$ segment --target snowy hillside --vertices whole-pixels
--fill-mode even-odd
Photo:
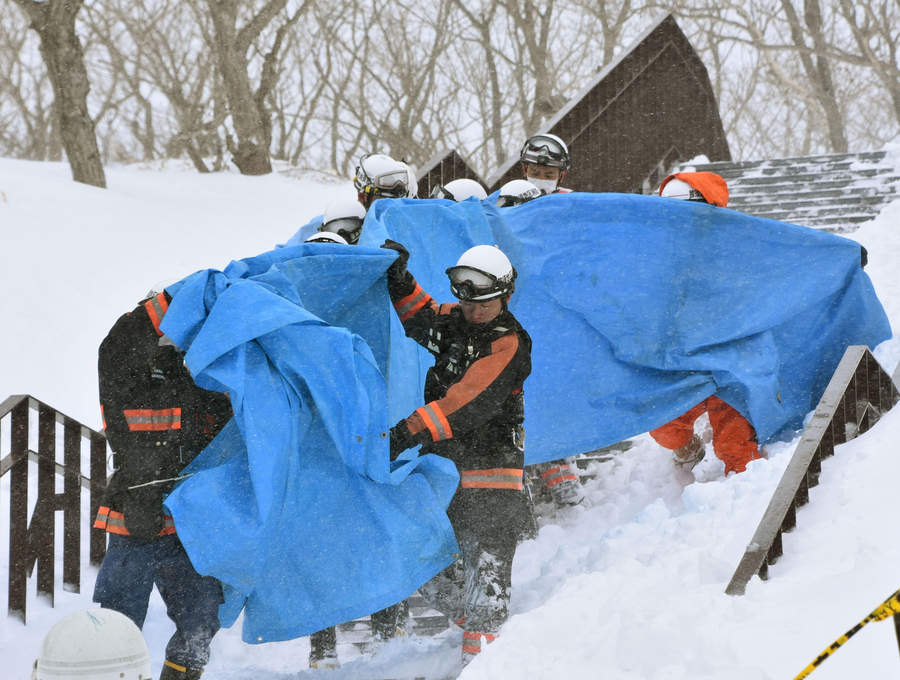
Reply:
[[[744,597],[729,598],[723,592],[797,442],[767,446],[768,460],[754,461],[745,473],[724,479],[720,462],[710,453],[692,475],[677,469],[646,434],[637,438],[635,447],[596,469],[584,506],[565,510],[544,525],[537,539],[521,544],[514,568],[513,614],[498,640],[462,674],[463,679],[594,678],[663,680],[706,678],[745,680],[790,678],[900,586],[900,545],[896,540],[900,501],[896,492],[900,409],[824,463],[819,486],[811,491],[811,503],[798,513],[798,530],[784,536],[784,558],[771,568],[769,582],[751,581]],[[72,184],[66,165],[0,159],[0,235],[3,245],[0,351],[0,398],[26,392],[97,428],[96,347],[116,318],[131,307],[154,282],[261,252],[284,240],[335,197],[354,193],[349,181],[278,176],[252,178],[223,174],[203,176],[184,169],[108,169],[109,191]],[[307,640],[252,646],[243,644],[238,627],[218,634],[205,677],[215,680],[314,678],[334,680],[423,677],[433,680],[457,674],[459,631],[438,638],[397,639],[369,659],[348,643],[338,646],[343,668],[338,671],[306,671]],[[95,572],[84,566],[81,595],[57,591],[55,610],[30,597],[28,627],[5,617],[8,562],[8,478],[0,484],[0,654],[6,679],[26,679],[45,632],[65,613],[89,606]],[[852,235],[869,249],[869,273],[895,329],[900,329],[900,202]],[[895,677],[900,667],[892,624],[872,623],[813,674],[814,679]],[[166,641],[174,628],[155,594],[145,630],[157,674]],[[892,373],[900,358],[900,337],[896,336],[875,350],[877,359]],[[8,449],[8,428],[0,439],[4,456]]]

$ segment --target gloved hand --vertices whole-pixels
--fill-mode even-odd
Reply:
[[[397,252],[398,256],[391,265],[387,273],[388,275],[389,283],[397,283],[402,281],[406,275],[409,253],[405,247],[401,244],[392,240],[387,239],[384,244],[379,247]]]
[[[401,420],[399,423],[390,429],[390,461],[392,462],[404,451],[410,448],[415,444],[413,436],[410,432],[405,420]]]

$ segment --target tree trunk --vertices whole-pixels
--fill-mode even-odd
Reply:
[[[47,2],[36,2],[32,0],[16,0],[31,20],[31,26],[40,36],[40,49],[54,92],[54,104],[61,140],[70,164],[75,181],[102,188],[107,187],[93,122],[87,108],[87,97],[90,88],[81,45],[75,30],[75,18],[84,0],[51,0]]]
[[[268,113],[260,110],[249,76],[247,53],[251,42],[286,4],[288,0],[271,0],[238,32],[237,25],[237,3],[233,0],[207,0],[214,26],[216,55],[223,81],[233,125],[238,141],[229,140],[228,146],[234,161],[241,173],[247,175],[262,175],[272,173],[272,167],[269,157],[270,121],[262,118]]]
[[[815,62],[810,54],[803,36],[803,29],[799,18],[790,0],[780,0],[787,17],[793,41],[798,50],[798,54],[812,89],[813,96],[824,112],[829,142],[834,153],[847,153],[847,144],[843,118],[834,88],[829,61],[823,56],[817,55]],[[824,38],[821,31],[821,11],[817,0],[805,0],[805,7],[804,17],[814,42],[814,49],[819,50],[823,48]]]

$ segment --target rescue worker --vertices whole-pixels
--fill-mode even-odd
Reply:
[[[353,179],[359,205],[362,205],[362,218],[375,200],[383,198],[416,198],[418,189],[415,175],[407,164],[382,154],[366,154],[361,157]],[[314,218],[304,225],[281,247],[297,245],[306,242],[312,234],[323,228],[325,223],[333,219],[360,217],[358,210],[353,207],[351,199],[338,199],[331,203],[323,216]]]
[[[498,208],[512,207],[526,203],[543,195],[542,191],[526,180],[519,179],[508,182],[501,187],[496,203]]]
[[[487,198],[487,193],[482,185],[478,182],[474,180],[466,178],[461,178],[450,182],[445,185],[436,184],[430,195],[430,198],[437,199],[445,199],[457,202],[460,202],[474,196],[480,201]]]
[[[511,585],[511,569],[518,538],[531,519],[523,488],[524,445],[520,438],[524,417],[523,383],[531,371],[531,339],[508,309],[508,302],[514,290],[516,272],[505,255],[496,247],[483,245],[468,249],[448,271],[451,290],[460,303],[438,304],[418,284],[407,268],[409,254],[402,245],[388,240],[382,247],[396,251],[399,255],[388,271],[389,294],[407,335],[433,353],[436,364],[427,372],[424,395],[426,404],[390,429],[391,458],[421,443],[423,453],[433,453],[451,459],[460,471],[460,486],[447,511],[461,550],[461,561],[449,567],[419,590],[429,603],[464,628],[462,658],[465,665],[479,653],[484,642],[493,642],[507,617]]]
[[[571,159],[567,146],[558,136],[551,134],[540,134],[530,137],[524,144],[520,152],[520,160],[525,179],[546,194],[561,193],[570,193],[569,189],[561,188],[560,184],[571,166]]]
[[[357,201],[351,198],[340,198],[331,202],[327,207],[323,216],[323,223],[318,227],[317,232],[335,234],[340,236],[342,240],[351,245],[356,245],[361,235],[366,212],[365,208]],[[306,241],[311,240],[307,237]]]
[[[172,298],[159,283],[134,310],[120,317],[100,346],[98,363],[100,399],[106,437],[114,453],[115,468],[93,527],[109,532],[109,546],[96,581],[93,599],[104,608],[122,613],[142,629],[154,583],[177,630],[168,642],[161,680],[197,680],[208,662],[211,640],[219,629],[218,608],[223,601],[220,581],[197,573],[180,541],[172,517],[164,513],[163,499],[179,479],[182,471],[215,436],[232,415],[227,395],[198,388],[183,363],[183,354],[159,328]]]
[[[672,451],[672,457],[676,464],[689,470],[702,460],[705,454],[705,446],[700,436],[694,433],[694,422],[704,413],[708,414],[712,432],[712,442],[715,455],[725,463],[725,474],[743,472],[750,461],[760,457],[755,430],[748,420],[735,409],[714,394],[672,421],[650,432],[651,437],[664,448]],[[660,196],[703,203],[724,208],[728,204],[729,194],[727,184],[721,176],[708,172],[685,172],[671,175],[664,179],[660,187]]]
[[[359,201],[367,211],[374,201],[383,198],[416,198],[418,190],[417,182],[414,174],[405,162],[395,160],[389,156],[382,154],[366,154],[361,157],[353,179],[354,185],[358,193]]]
[[[571,157],[566,144],[558,136],[551,134],[539,134],[531,137],[525,142],[520,153],[520,160],[525,180],[544,194],[570,193],[569,189],[561,188],[560,184],[571,167]],[[584,499],[585,495],[578,474],[578,468],[574,456],[564,459],[536,465],[531,468],[534,476],[539,475],[544,491],[556,506],[576,505]],[[528,189],[519,183],[513,187],[511,182],[504,185],[509,195],[522,197],[506,199],[501,188],[501,196],[498,200],[498,206],[514,205],[531,199]]]

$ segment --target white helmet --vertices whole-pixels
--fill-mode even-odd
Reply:
[[[410,189],[415,187],[415,179],[407,165],[383,154],[368,154],[361,156],[354,179],[354,185],[358,192],[367,196],[397,198],[410,197]]]
[[[497,202],[498,207],[509,207],[522,204],[541,196],[543,192],[528,180],[518,179],[506,183],[501,187]]]
[[[418,186],[416,176],[412,169],[405,163],[401,161],[401,165],[406,167],[408,175],[408,188],[406,197],[412,199],[418,198]]]
[[[484,301],[507,296],[512,294],[517,273],[504,253],[497,246],[480,245],[467,250],[460,258],[455,266],[445,270],[450,279],[451,293],[461,301]]]
[[[161,281],[152,286],[142,299],[141,302],[156,297],[168,287],[182,280],[178,278],[169,278]]]
[[[330,232],[317,232],[306,239],[303,243],[336,243],[345,245],[349,245],[346,239],[344,239],[341,235]]]
[[[520,153],[520,162],[558,168],[564,172],[571,168],[571,158],[566,144],[558,136],[551,134],[538,134],[529,138],[525,143]]]
[[[347,243],[352,245],[357,243],[362,231],[366,210],[356,199],[346,198],[340,198],[331,202],[326,209],[323,218],[323,224],[318,228],[318,232],[328,232],[340,235]]]
[[[487,198],[487,193],[480,183],[474,180],[466,178],[461,178],[450,182],[445,185],[436,185],[432,191],[431,198],[439,198],[448,199],[456,202],[460,202],[474,196],[480,201]]]
[[[665,197],[692,201],[707,202],[702,193],[683,180],[676,178],[671,178],[665,185],[659,195]]]
[[[73,613],[63,618],[53,626],[44,639],[32,676],[34,680],[151,680],[150,658],[147,645],[139,628],[123,614],[109,609],[89,609]]]

